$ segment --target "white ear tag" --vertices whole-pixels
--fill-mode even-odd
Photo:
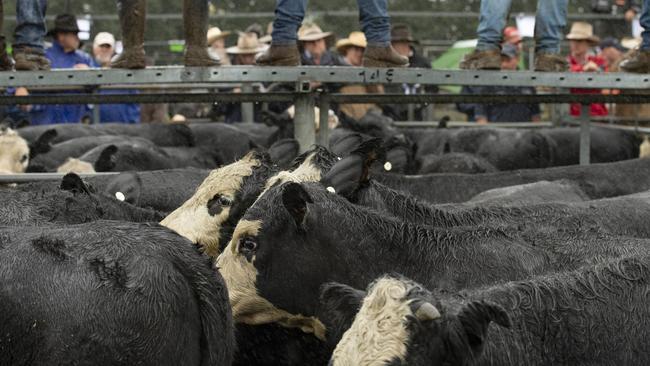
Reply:
[[[334,188],[330,186],[331,187],[327,187],[327,191],[331,193],[336,194],[336,192]]]
[[[384,165],[384,170],[387,171],[391,171],[392,169],[392,164],[390,162],[386,162]]]
[[[115,195],[116,199],[123,202],[124,200],[125,202],[125,195],[121,192],[116,192]]]

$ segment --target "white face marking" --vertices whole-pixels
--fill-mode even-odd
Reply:
[[[66,162],[57,168],[57,172],[66,174],[69,173],[83,174],[84,173],[94,173],[95,171],[93,165],[87,162],[77,159],[72,158],[68,158]]]
[[[125,201],[126,197],[125,196],[122,192],[116,192],[115,195],[116,199],[120,201]]]
[[[0,132],[0,174],[15,174],[24,173],[29,163],[29,157],[30,151],[27,142],[14,131],[10,129]]]
[[[375,283],[365,298],[361,307],[351,327],[343,336],[332,356],[332,365],[339,366],[355,365],[364,366],[379,366],[396,359],[404,360],[407,350],[407,345],[409,334],[406,326],[407,318],[413,315],[410,306],[410,301],[406,299],[407,287],[403,282],[392,278],[383,278]]]

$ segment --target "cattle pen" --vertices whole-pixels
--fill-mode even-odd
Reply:
[[[247,67],[189,68],[173,67],[153,67],[142,70],[103,69],[81,70],[64,69],[39,72],[0,72],[0,88],[28,87],[36,93],[28,96],[0,95],[0,105],[59,104],[165,103],[180,102],[203,103],[228,102],[242,102],[244,121],[252,121],[253,103],[287,102],[295,104],[296,112],[294,131],[302,151],[306,151],[312,144],[328,141],[328,127],[315,130],[315,106],[320,108],[320,120],[327,120],[330,105],[334,103],[421,104],[452,103],[552,103],[556,104],[577,103],[582,104],[582,114],[578,122],[581,126],[580,164],[589,164],[591,121],[587,111],[591,103],[637,104],[650,102],[650,95],[639,91],[650,88],[650,75],[641,75],[617,73],[598,74],[578,73],[545,73],[522,71],[475,71],[408,69],[380,69],[349,67]],[[312,88],[316,83],[320,85],[333,84],[401,84],[485,86],[493,85],[545,87],[547,92],[535,95],[490,95],[434,94],[400,95],[392,94],[351,94],[329,93],[322,88]],[[596,89],[626,89],[626,94],[569,94],[569,88]],[[258,91],[263,83],[278,83],[292,86],[290,91]],[[139,89],[139,94],[120,93],[107,95],[96,94],[100,89]],[[21,175],[20,181],[58,179],[59,176]],[[224,85],[241,87],[241,92],[216,92],[217,88]],[[0,176],[0,183],[16,182],[17,176]],[[631,127],[601,124],[606,127],[627,129]],[[632,127],[639,132],[649,132],[642,129]],[[432,126],[427,122],[416,126]],[[75,94],[66,93],[75,89]]]

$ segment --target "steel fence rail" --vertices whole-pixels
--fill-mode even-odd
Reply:
[[[27,173],[23,174],[0,174],[0,184],[27,183],[31,182],[52,181],[57,181],[62,179],[66,174],[60,173]],[[85,178],[107,176],[112,176],[120,174],[119,172],[104,172],[102,173],[88,173],[78,174],[81,178]]]

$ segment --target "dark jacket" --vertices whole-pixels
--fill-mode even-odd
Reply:
[[[468,115],[468,121],[475,121],[479,117],[486,117],[489,122],[530,122],[534,116],[539,116],[541,112],[538,104],[477,104],[461,103],[457,105],[459,111]],[[519,95],[524,94],[531,95],[537,93],[533,87],[488,86],[473,86],[475,87],[464,86],[460,94],[506,95]]]

